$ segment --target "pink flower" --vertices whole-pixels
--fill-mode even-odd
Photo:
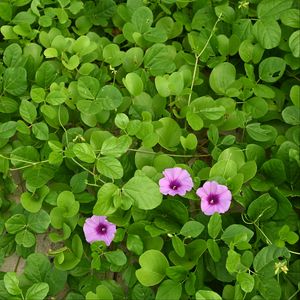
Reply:
[[[109,246],[114,238],[116,231],[116,225],[108,221],[107,220],[105,216],[98,216],[94,215],[90,218],[86,218],[83,228],[84,233],[86,240],[88,243],[92,243],[96,241],[104,241],[107,246]]]
[[[165,195],[169,195],[173,196],[178,195],[183,196],[187,193],[186,192],[191,190],[193,186],[193,182],[191,177],[189,173],[185,170],[181,168],[177,167],[173,167],[175,168],[169,168],[164,170],[163,173],[164,177],[163,178],[159,180],[160,190],[161,193]]]
[[[196,193],[201,199],[201,209],[203,213],[207,215],[211,215],[216,212],[221,213],[225,213],[229,209],[231,202],[232,197],[231,193],[226,186],[218,184],[217,182],[213,181],[209,182],[209,181],[204,183],[203,187],[197,189]]]

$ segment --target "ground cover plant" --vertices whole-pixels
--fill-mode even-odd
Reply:
[[[300,137],[300,3],[296,0],[123,0],[0,0],[0,212],[0,298],[29,300],[54,299],[81,300],[111,299],[150,300],[209,299],[240,300],[294,300],[299,296],[300,284],[299,234],[300,166],[299,151]],[[16,257],[15,265],[8,269],[3,268],[10,257]]]

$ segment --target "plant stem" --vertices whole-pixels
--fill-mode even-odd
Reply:
[[[208,46],[211,39],[216,29],[216,27],[222,16],[222,12],[218,17],[218,18],[215,23],[210,33],[210,35],[207,40],[203,48],[199,54],[195,54],[195,63],[194,67],[192,80],[191,84],[190,91],[188,99],[188,106],[190,105],[192,93],[196,77],[197,70],[199,58],[200,58]]]

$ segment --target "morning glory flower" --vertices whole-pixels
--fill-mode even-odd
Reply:
[[[96,241],[104,241],[107,246],[109,246],[114,238],[116,231],[116,225],[108,221],[107,220],[105,216],[98,216],[94,215],[90,218],[87,218],[83,226],[83,229],[86,240],[88,243],[92,243]]]
[[[225,185],[221,185],[214,181],[209,181],[204,183],[203,187],[197,189],[196,193],[201,199],[201,208],[202,212],[206,215],[212,215],[216,212],[221,213],[225,213],[229,208],[231,203],[232,195],[230,191]]]
[[[163,173],[164,177],[159,180],[160,192],[165,195],[169,195],[173,196],[178,195],[183,196],[187,193],[186,192],[191,190],[193,186],[193,182],[191,177],[189,173],[184,169],[177,167],[173,167],[175,168],[169,168],[164,170]]]

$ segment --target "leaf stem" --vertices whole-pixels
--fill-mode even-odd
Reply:
[[[196,77],[197,70],[199,58],[200,58],[208,46],[211,39],[216,29],[216,27],[222,16],[222,12],[218,17],[218,18],[215,23],[210,33],[210,35],[207,40],[203,48],[199,54],[195,54],[195,63],[194,67],[192,80],[191,84],[190,91],[188,99],[188,106],[190,105],[192,94],[193,89]]]

